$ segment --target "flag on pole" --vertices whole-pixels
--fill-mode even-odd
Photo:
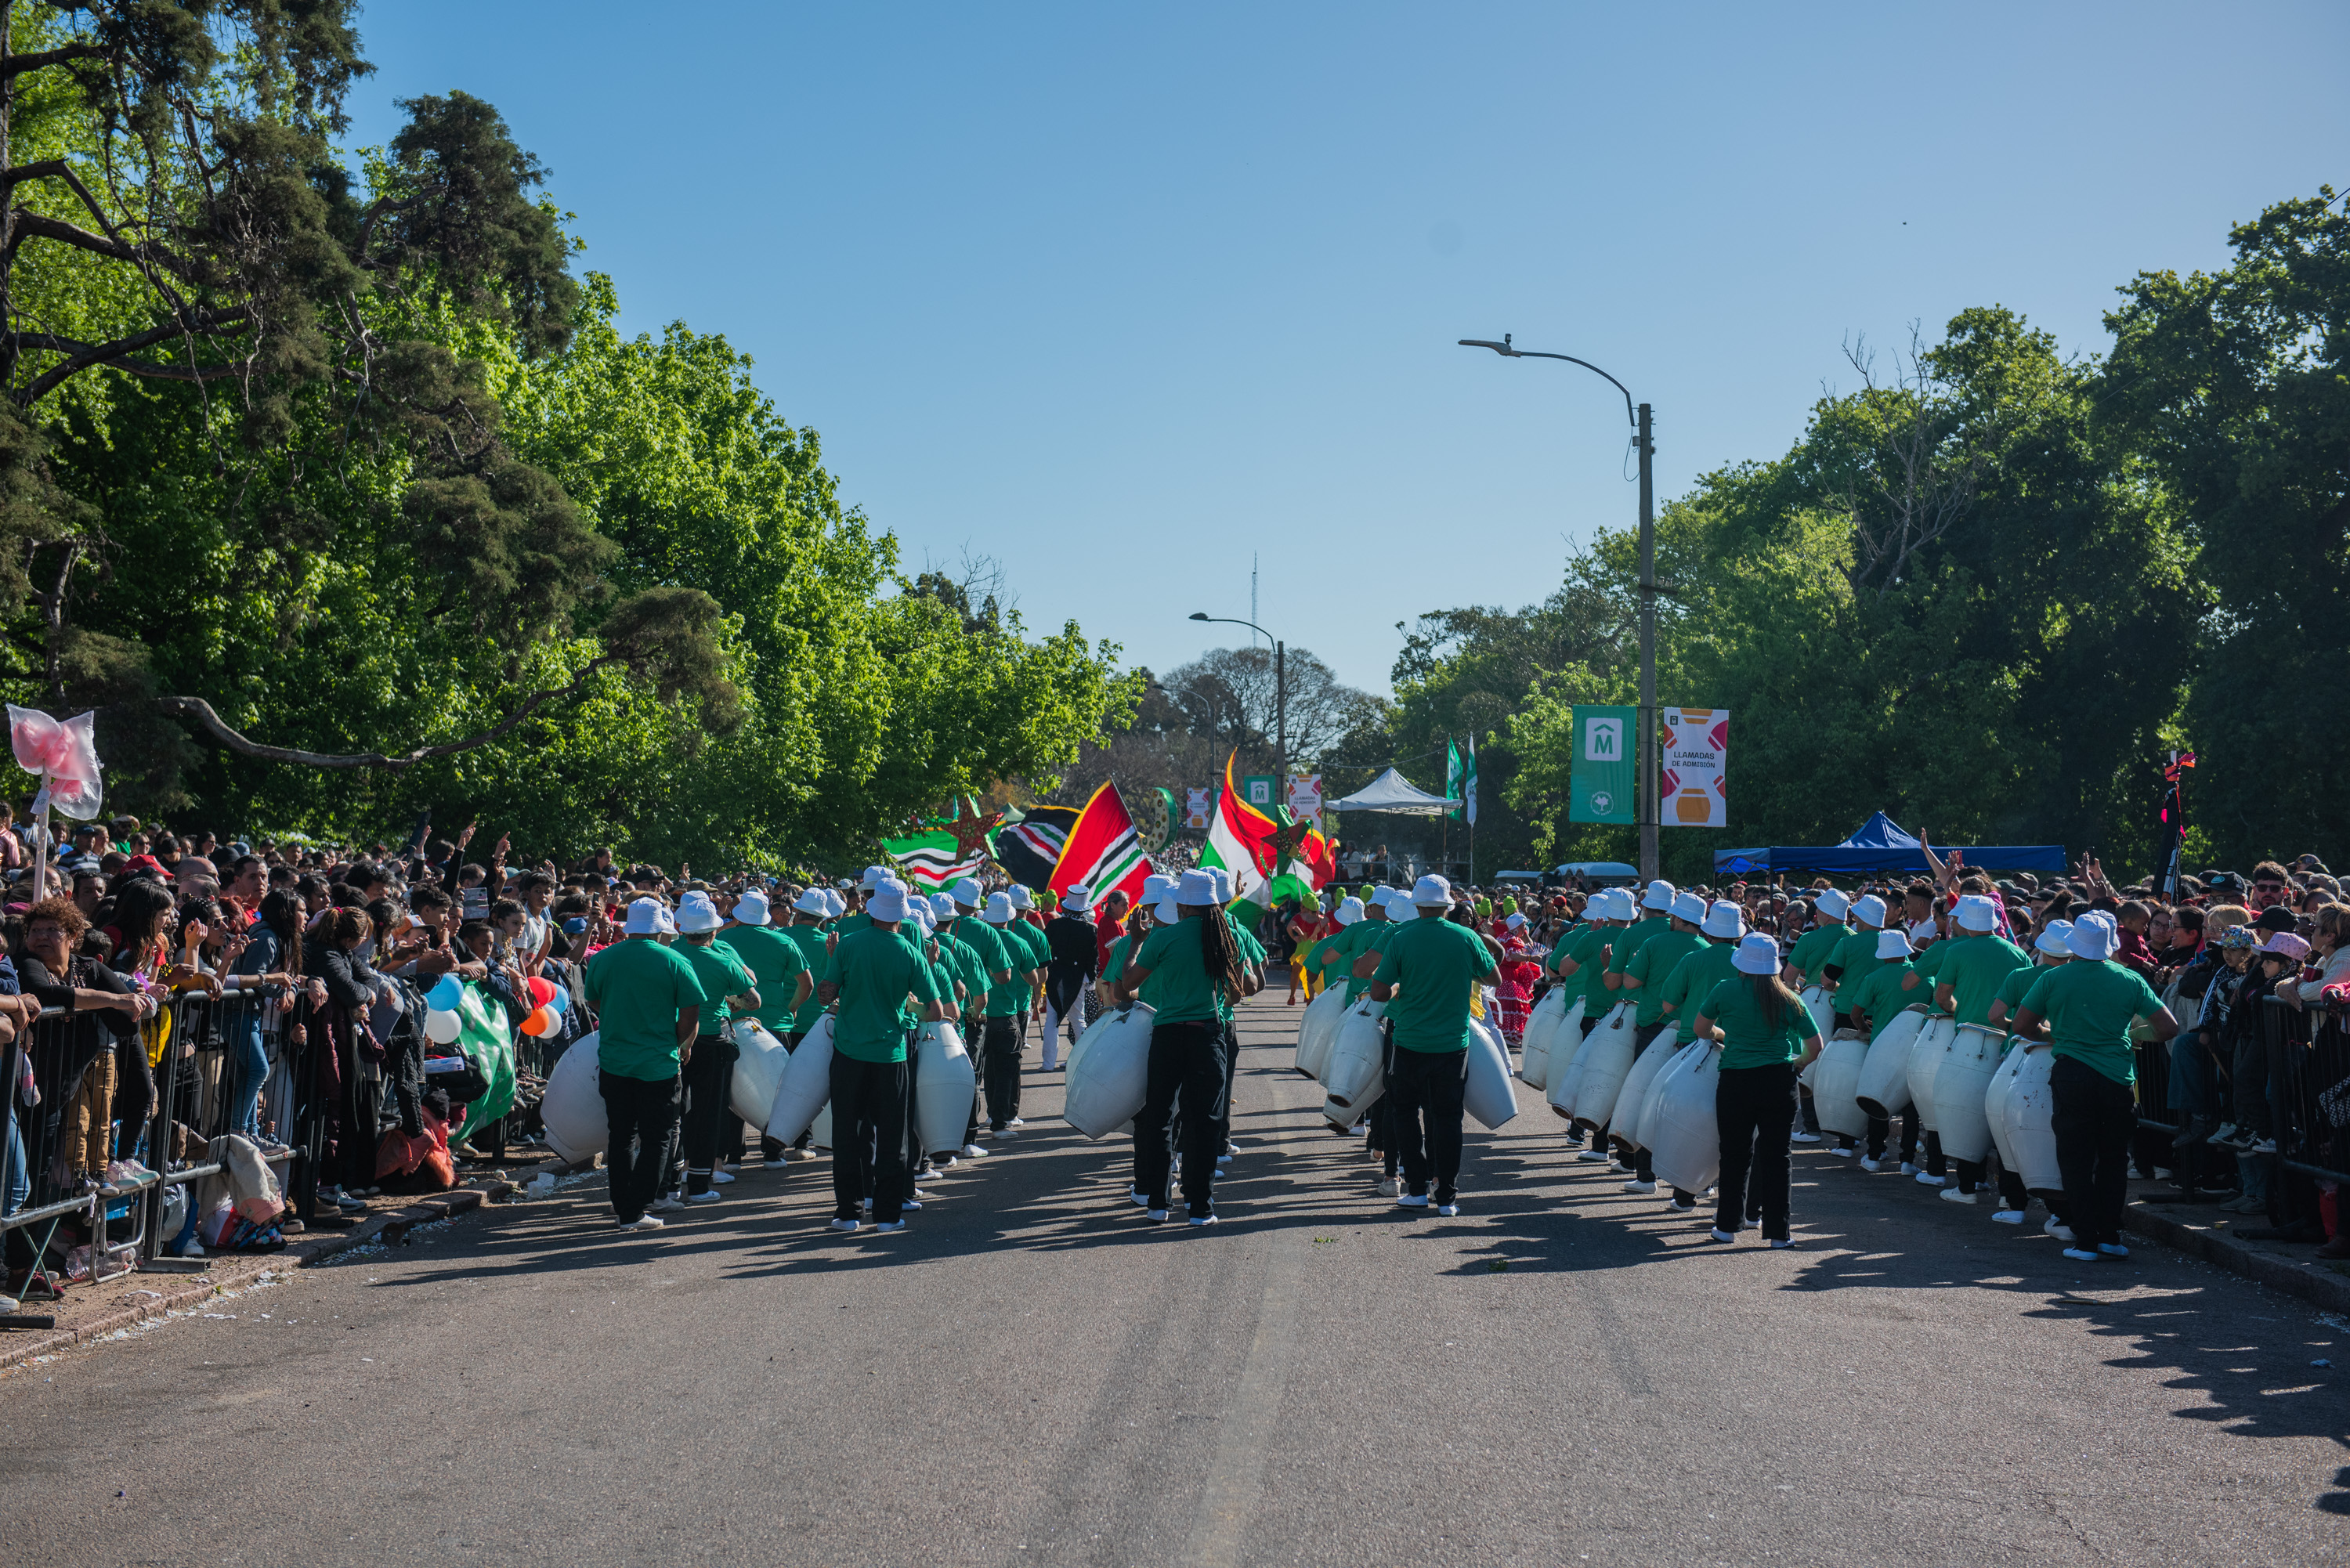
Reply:
[[[953,831],[940,826],[900,839],[882,839],[881,847],[905,875],[909,882],[932,888],[941,888],[979,870],[985,858],[983,848],[976,847],[963,852]]]
[[[1457,744],[1448,738],[1445,797],[1457,801],[1463,800],[1462,788],[1465,777],[1461,754]],[[1445,815],[1457,821],[1461,815],[1461,810],[1457,806]]]
[[[1476,824],[1478,808],[1477,791],[1477,763],[1474,740],[1472,735],[1467,742],[1464,775],[1460,797],[1463,802],[1466,823],[1472,827]]]
[[[1046,888],[1056,898],[1066,896],[1072,888],[1084,887],[1097,903],[1117,890],[1125,892],[1130,901],[1139,898],[1151,867],[1134,824],[1114,783],[1106,783],[1095,792],[1068,832]]]
[[[996,829],[991,836],[991,851],[995,860],[1015,881],[1038,892],[1047,889],[1066,841],[1080,815],[1076,808],[1039,806],[1027,809],[1021,822]]]
[[[1305,822],[1282,823],[1247,803],[1233,784],[1235,753],[1228,759],[1225,780],[1200,864],[1225,868],[1232,877],[1235,898],[1264,907],[1279,896],[1319,889],[1336,874],[1335,857],[1326,839]]]

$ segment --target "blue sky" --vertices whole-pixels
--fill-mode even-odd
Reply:
[[[1362,687],[1385,692],[1399,620],[1462,603],[1525,604],[1550,592],[1572,543],[1636,517],[1622,398],[1586,370],[1455,348],[1456,338],[1498,337],[1594,360],[1657,407],[1660,500],[1719,464],[1783,452],[1824,387],[1853,384],[1839,345],[1856,333],[1889,347],[1973,304],[2006,304],[2083,353],[2103,349],[2102,314],[2136,270],[2224,265],[2227,225],[2345,173],[2350,8],[2339,5],[1843,6],[696,5],[398,0],[361,17],[375,75],[354,95],[354,142],[381,141],[398,124],[394,98],[461,87],[498,105],[588,241],[585,265],[614,274],[630,331],[681,319],[755,356],[757,380],[791,421],[816,428],[846,497],[900,539],[910,570],[972,552],[1003,558],[1032,628],[1073,619],[1161,670],[1208,646],[1186,614],[1247,615],[1251,552],[1262,556],[1261,622]]]

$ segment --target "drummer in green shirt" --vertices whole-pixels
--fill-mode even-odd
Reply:
[[[1871,893],[1856,901],[1850,911],[1856,929],[1845,937],[1822,967],[1822,983],[1834,988],[1840,1001],[1878,963],[1877,937],[1886,925],[1887,909],[1882,898]]]
[[[1927,1007],[1931,996],[1915,976],[1913,952],[1906,932],[1890,928],[1867,934],[1874,944],[1871,965],[1866,973],[1839,986],[1837,995],[1847,1010],[1840,1014],[1873,1043],[1906,1009]],[[1921,1114],[1913,1104],[1904,1114],[1899,1162],[1903,1173],[1917,1176],[1925,1168],[1917,1162],[1920,1139],[1924,1135]],[[1866,1149],[1860,1168],[1873,1173],[1883,1169],[1891,1132],[1891,1119],[1872,1115],[1868,1117]]]
[[[1700,928],[1708,912],[1704,898],[1692,891],[1674,894],[1667,910],[1667,929],[1643,940],[1623,969],[1620,997],[1633,1007],[1635,1054],[1646,1049],[1666,1026],[1663,990],[1666,981],[1683,959],[1705,946]],[[1579,1161],[1597,1163],[1630,1154],[1630,1139],[1622,1139],[1618,1156],[1610,1156],[1610,1127],[1595,1127],[1589,1147],[1577,1156]]]
[[[1665,1023],[1679,1025],[1681,1031],[1673,1040],[1652,1040],[1646,1051],[1674,1052],[1689,1042],[1689,1023],[1717,985],[1737,973],[1731,961],[1747,929],[1740,906],[1722,900],[1709,907],[1700,929],[1701,945],[1679,958],[1657,993],[1660,1016]],[[1651,1149],[1627,1141],[1635,1171],[1622,1189],[1629,1193],[1648,1194],[1657,1190]],[[1692,1212],[1697,1195],[1675,1189],[1670,1204],[1673,1212]]]
[[[2105,911],[2091,911],[2075,921],[2067,938],[2074,961],[2043,972],[2022,1000],[2014,1031],[2035,1049],[2053,1049],[2054,1127],[2072,1239],[2063,1254],[2080,1262],[2128,1256],[2121,1239],[2130,1142],[2137,1127],[2133,1023],[2145,1021],[2157,1043],[2176,1035],[2178,1023],[2141,976],[2113,961],[2120,933]]]
[[[1789,1183],[1789,1137],[1795,1112],[1796,1075],[1818,1054],[1822,1043],[1812,1015],[1779,977],[1782,962],[1775,940],[1755,932],[1742,940],[1732,961],[1738,974],[1716,986],[1691,1025],[1694,1035],[1721,1040],[1715,1095],[1721,1159],[1712,1240],[1730,1243],[1747,1223],[1752,1174],[1751,1206],[1759,1210],[1762,1233],[1773,1249],[1792,1247]]]
[[[1814,925],[1796,940],[1787,955],[1787,965],[1799,972],[1802,986],[1821,985],[1821,971],[1843,940],[1852,933],[1846,920],[1851,904],[1845,895],[1832,888],[1816,891],[1812,900],[1815,914]]]
[[[733,947],[719,938],[722,918],[707,892],[689,891],[681,900],[675,919],[681,940],[673,950],[688,961],[706,998],[698,1016],[697,1038],[685,1058],[681,1075],[684,1098],[681,1127],[688,1204],[703,1205],[722,1200],[713,1189],[713,1172],[722,1182],[734,1179],[716,1170],[715,1160],[729,1108],[733,1067],[740,1050],[723,1029],[737,1012],[747,1014],[762,1001],[753,975]]]
[[[1662,879],[1651,881],[1640,901],[1640,917],[1610,944],[1610,954],[1604,977],[1605,1001],[1612,1002],[1628,1000],[1621,994],[1625,972],[1642,944],[1672,929],[1671,909],[1677,892],[1672,884]],[[1595,1002],[1603,999],[1598,992],[1592,993]]]

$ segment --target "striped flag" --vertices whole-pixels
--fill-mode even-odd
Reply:
[[[1066,843],[1081,815],[1076,808],[1038,806],[1028,808],[1021,822],[997,828],[990,836],[992,854],[999,865],[1018,883],[1039,892],[1047,889]]]
[[[966,856],[960,852],[956,834],[941,829],[923,832],[904,839],[882,839],[881,847],[905,875],[909,882],[932,888],[942,888],[965,877],[974,875],[985,860],[984,850],[975,847]]]
[[[1068,833],[1050,879],[1050,890],[1057,897],[1066,895],[1072,888],[1084,887],[1096,903],[1116,891],[1124,891],[1130,900],[1138,898],[1151,867],[1129,814],[1113,784],[1106,783],[1097,790]]]

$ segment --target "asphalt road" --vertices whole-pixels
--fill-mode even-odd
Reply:
[[[1823,1154],[1797,1158],[1797,1250],[1725,1249],[1566,1151],[1536,1096],[1501,1136],[1471,1131],[1461,1218],[1410,1217],[1370,1191],[1376,1170],[1318,1126],[1318,1093],[1285,1071],[1296,1012],[1274,1002],[1247,1011],[1234,1161],[1213,1230],[1146,1226],[1124,1199],[1126,1147],[1089,1143],[1057,1121],[1058,1082],[1029,1075],[1029,1137],[956,1172],[903,1236],[829,1236],[827,1165],[746,1172],[726,1202],[645,1238],[613,1234],[599,1180],[435,1229],[410,1245],[317,1267],[148,1334],[0,1379],[0,1558],[9,1563],[1054,1564],[1388,1563],[2303,1563],[2350,1558],[2350,1414],[2344,1336],[2301,1305],[2152,1247],[2121,1265],[2071,1265],[2035,1228],[2021,1236],[1893,1176],[1868,1177]]]

